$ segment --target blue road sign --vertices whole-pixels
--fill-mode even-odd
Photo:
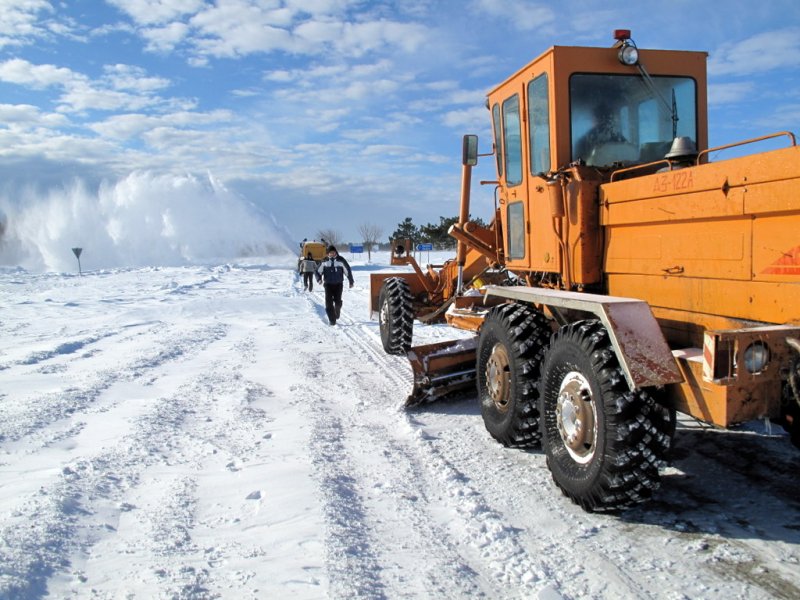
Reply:
[[[350,248],[350,252],[353,253],[363,253],[364,250],[362,245],[351,245]]]
[[[433,244],[431,243],[426,243],[422,244],[422,243],[416,246],[417,251],[429,251],[433,250]]]

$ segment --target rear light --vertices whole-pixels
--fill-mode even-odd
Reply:
[[[747,371],[752,374],[756,374],[765,370],[770,360],[770,350],[766,343],[759,341],[755,341],[745,349],[743,357],[744,364]]]

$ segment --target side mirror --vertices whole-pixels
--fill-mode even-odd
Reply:
[[[478,136],[469,134],[463,136],[462,155],[462,164],[466,166],[473,166],[477,165],[478,159]]]

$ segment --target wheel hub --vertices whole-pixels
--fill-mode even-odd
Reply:
[[[388,305],[388,301],[384,301],[380,306],[379,315],[379,326],[382,330],[385,327],[388,321],[388,312],[389,310]]]
[[[501,344],[496,344],[492,350],[486,366],[486,386],[488,394],[498,411],[504,414],[508,409],[509,402],[510,378],[509,359],[507,349]]]
[[[577,462],[586,463],[591,460],[595,452],[596,432],[596,407],[589,384],[585,377],[580,373],[574,371],[567,374],[562,381],[556,403],[556,421],[558,430],[566,449]]]

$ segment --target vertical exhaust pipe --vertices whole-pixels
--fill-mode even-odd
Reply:
[[[469,218],[470,208],[471,181],[472,169],[477,163],[478,155],[478,137],[475,135],[464,135],[462,143],[462,173],[460,207],[459,218],[458,224],[462,231]],[[461,295],[463,291],[463,269],[465,264],[466,252],[466,244],[459,239],[457,242],[457,265],[458,269],[456,295]]]

